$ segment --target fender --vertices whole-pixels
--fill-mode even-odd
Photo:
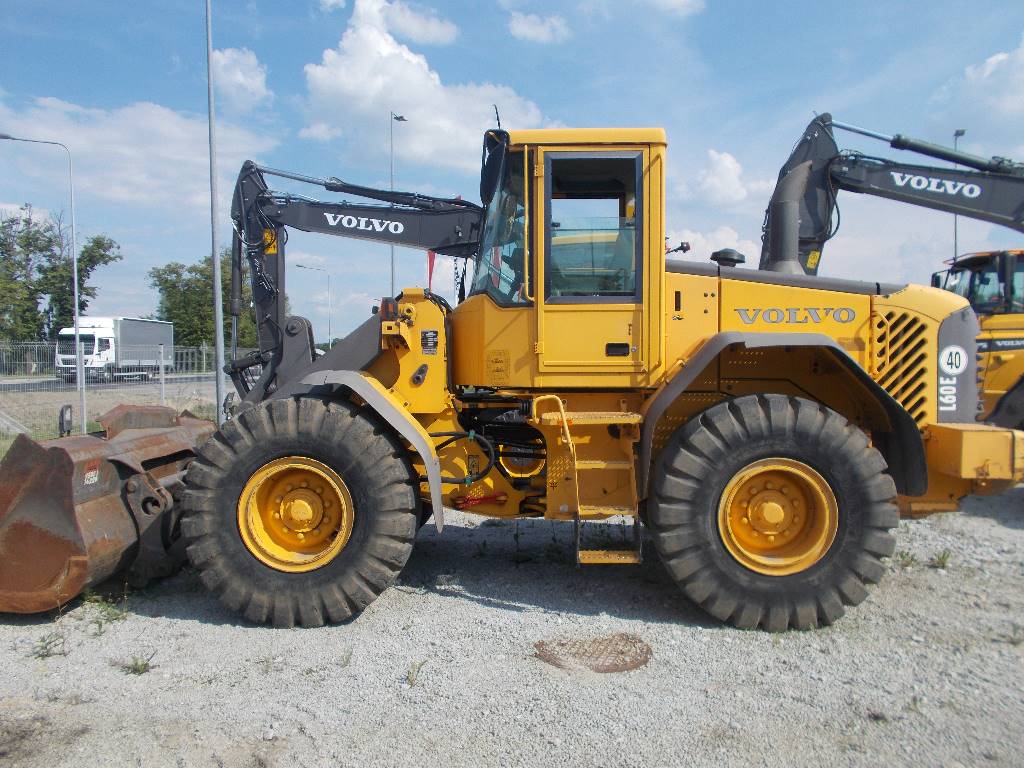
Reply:
[[[873,442],[884,456],[898,491],[902,495],[921,495],[927,491],[928,473],[923,442],[919,428],[908,412],[828,335],[809,333],[761,333],[721,332],[710,338],[693,357],[644,407],[638,473],[638,496],[647,498],[655,426],[663,414],[678,397],[685,392],[700,373],[729,345],[741,344],[748,348],[785,347],[801,346],[823,348],[833,355],[875,398],[889,419],[891,430],[887,432],[876,431],[872,435]]]
[[[348,370],[326,370],[307,375],[300,383],[310,388],[333,385],[347,388],[364,400],[373,410],[416,450],[424,464],[431,498],[432,511],[438,533],[443,530],[444,523],[440,464],[430,436],[417,421],[411,417],[396,398],[376,380],[360,372]]]

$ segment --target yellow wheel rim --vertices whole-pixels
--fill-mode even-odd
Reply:
[[[306,572],[322,567],[335,558],[346,546],[353,528],[354,510],[351,494],[341,477],[325,464],[309,458],[290,456],[274,460],[264,465],[253,474],[242,490],[237,509],[239,531],[245,545],[251,554],[266,565],[277,570],[291,573]]]
[[[754,462],[737,473],[724,490],[719,504],[718,525],[721,538],[730,554],[742,565],[756,572],[773,576],[785,576],[806,570],[819,561],[831,547],[838,528],[838,505],[832,489],[819,473],[803,462],[782,458],[771,458]]]

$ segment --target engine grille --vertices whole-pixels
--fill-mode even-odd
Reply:
[[[873,315],[874,343],[874,365],[876,381],[895,399],[901,404],[920,426],[928,422],[930,407],[930,392],[928,383],[934,379],[929,373],[933,364],[929,357],[929,335],[927,325],[914,314],[898,310],[892,310]]]

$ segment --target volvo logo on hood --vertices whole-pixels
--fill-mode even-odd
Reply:
[[[906,187],[920,191],[926,191],[955,196],[959,194],[971,199],[979,197],[982,191],[981,187],[976,184],[899,172],[891,171],[890,174],[896,186],[901,188]]]
[[[386,231],[396,235],[404,232],[404,224],[398,221],[384,220],[375,218],[361,217],[323,212],[330,226],[334,227],[339,225],[344,228],[379,233]]]
[[[768,307],[770,308],[736,308],[736,312],[743,323],[749,325],[759,321],[770,324],[779,324],[783,323],[794,324],[818,324],[830,319],[835,322],[846,324],[854,321],[856,317],[855,309],[848,307],[815,307],[793,308]]]

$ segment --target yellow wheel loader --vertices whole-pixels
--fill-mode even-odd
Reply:
[[[932,278],[933,285],[944,288],[966,298],[979,317],[981,331],[978,340],[979,363],[982,399],[979,420],[1017,429],[1024,427],[1024,250],[1008,250],[967,254],[959,257],[944,271],[935,273]]]
[[[684,595],[725,623],[774,631],[828,625],[864,599],[893,551],[899,514],[953,509],[967,493],[996,493],[1024,476],[1024,433],[975,423],[977,321],[965,298],[935,288],[810,277],[799,268],[799,208],[812,163],[799,164],[782,177],[770,204],[770,258],[761,269],[748,269],[735,251],[715,252],[709,261],[676,261],[664,255],[666,136],[661,129],[496,130],[485,133],[479,206],[467,201],[380,190],[244,164],[233,200],[232,315],[239,316],[243,262],[247,262],[261,349],[228,365],[239,399],[229,420],[196,450],[175,505],[189,559],[221,603],[255,623],[313,626],[352,618],[394,581],[411,553],[418,526],[431,517],[440,532],[446,507],[503,519],[542,517],[572,526],[578,565],[637,564],[647,538]],[[322,356],[315,355],[310,323],[284,311],[287,228],[422,248],[466,260],[456,306],[419,287],[385,298],[366,321]],[[268,187],[272,175],[375,202],[323,202]],[[614,550],[593,545],[593,522],[615,518],[630,523],[632,536]]]

